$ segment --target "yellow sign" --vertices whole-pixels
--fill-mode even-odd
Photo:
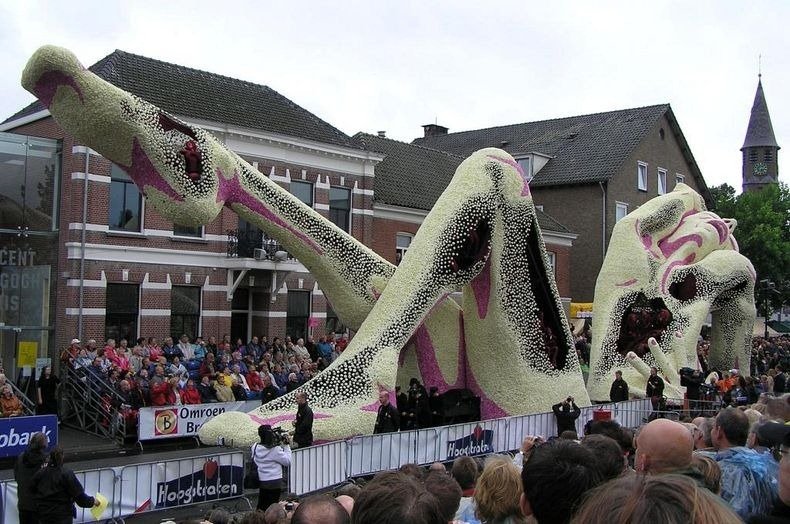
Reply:
[[[93,517],[96,521],[100,520],[103,514],[108,506],[108,499],[102,494],[97,492],[94,496],[95,500],[99,501],[99,505],[91,508],[90,512]]]
[[[572,302],[570,305],[570,318],[591,318],[593,310],[593,303],[586,303]]]
[[[34,367],[36,364],[36,360],[38,352],[38,342],[32,341],[20,341],[18,344],[17,367]]]

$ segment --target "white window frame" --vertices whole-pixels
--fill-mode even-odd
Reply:
[[[554,277],[556,281],[556,259],[557,257],[555,252],[551,251],[547,251],[548,258],[552,273]]]
[[[657,183],[658,195],[662,195],[667,193],[667,170],[662,168],[657,168]]]
[[[517,158],[516,161],[521,167],[528,182],[532,180],[532,169],[533,161],[531,156],[524,156],[526,157]]]
[[[205,238],[205,226],[199,226],[199,235],[188,235],[180,234],[175,231],[176,227],[179,227],[175,224],[173,224],[173,238],[180,239],[195,239],[199,240]]]
[[[639,191],[648,192],[648,164],[642,161],[638,161],[637,174],[637,187]]]
[[[680,183],[685,183],[685,176],[681,174],[677,173],[675,175],[675,183],[676,185]]]
[[[629,204],[624,202],[617,201],[616,206],[615,223],[625,217],[628,213]],[[621,214],[622,212],[622,216],[618,216]]]
[[[396,253],[396,264],[398,264],[402,259],[406,252],[409,248],[414,236],[413,234],[404,232],[397,232],[396,235],[395,249]],[[400,239],[408,239],[408,244],[406,247],[400,246],[398,240]]]

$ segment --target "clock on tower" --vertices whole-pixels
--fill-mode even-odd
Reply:
[[[762,177],[768,174],[768,170],[767,165],[763,162],[756,162],[753,167],[753,175],[757,177]]]

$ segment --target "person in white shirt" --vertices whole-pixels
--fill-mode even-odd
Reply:
[[[259,493],[257,509],[264,512],[271,504],[279,502],[283,486],[283,467],[290,466],[292,453],[288,441],[278,443],[270,425],[262,425],[257,429],[261,441],[251,447],[252,458],[258,469]]]
[[[178,346],[183,354],[183,360],[190,360],[194,359],[195,355],[194,349],[192,345],[189,341],[189,337],[185,334],[183,334],[180,339]]]

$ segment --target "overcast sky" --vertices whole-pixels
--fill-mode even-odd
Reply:
[[[408,141],[423,134],[420,125],[435,122],[457,131],[665,103],[670,103],[709,186],[727,182],[740,191],[742,145],[757,83],[758,55],[762,54],[763,84],[778,143],[790,147],[790,2],[776,1],[531,2],[323,1],[188,1],[25,1],[0,3],[0,121],[6,118],[33,100],[18,84],[23,65],[36,48],[46,43],[69,47],[87,66],[118,49],[269,86],[348,134],[385,130],[390,138]],[[779,173],[782,181],[790,180],[789,167]],[[780,166],[790,166],[785,157],[781,151]]]

